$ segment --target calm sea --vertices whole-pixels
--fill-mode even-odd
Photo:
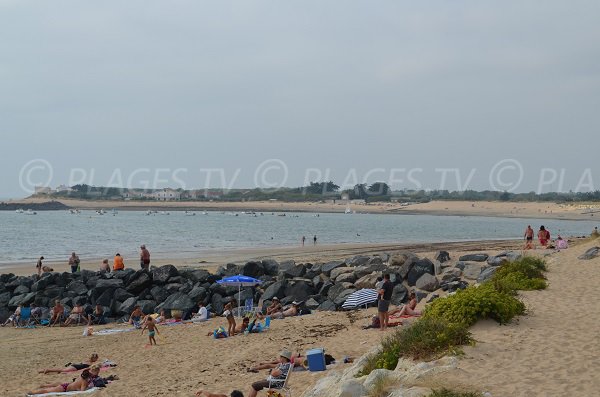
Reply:
[[[254,215],[216,212],[198,212],[193,217],[179,211],[171,211],[168,215],[159,213],[150,215],[140,211],[124,211],[99,215],[92,211],[82,211],[79,215],[63,211],[42,211],[33,216],[9,211],[0,211],[0,264],[34,263],[41,254],[48,260],[64,260],[74,250],[84,259],[111,257],[117,252],[129,258],[138,257],[138,248],[141,243],[147,244],[153,256],[164,257],[171,255],[184,256],[206,251],[242,248],[278,247],[298,245],[303,234],[311,244],[312,236],[317,235],[319,243],[327,244],[342,243],[379,243],[394,242],[407,243],[489,239],[521,238],[525,227],[530,223],[535,230],[543,224],[555,235],[588,235],[597,223],[588,221],[580,221],[504,218],[413,215],[343,214],[289,214],[267,213]]]

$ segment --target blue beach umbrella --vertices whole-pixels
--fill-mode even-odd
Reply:
[[[241,286],[245,287],[250,286],[252,287],[262,283],[262,281],[248,276],[240,275],[236,275],[234,276],[226,277],[216,282],[224,286],[238,286],[239,291],[238,296],[242,295],[241,294]],[[238,316],[241,316],[241,311],[238,310]]]

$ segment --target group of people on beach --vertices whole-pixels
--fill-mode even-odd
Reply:
[[[552,243],[550,231],[543,225],[541,225],[537,233],[537,237],[540,245],[543,248],[554,248],[559,250],[568,248],[568,242],[559,235],[557,237],[553,245]],[[530,225],[528,225],[524,233],[525,244],[524,249],[525,250],[535,249],[534,238],[534,231]]]

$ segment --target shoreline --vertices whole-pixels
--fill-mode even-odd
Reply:
[[[385,202],[369,203],[355,203],[338,200],[334,202],[291,202],[269,201],[230,202],[158,201],[133,201],[115,200],[97,201],[91,200],[57,199],[37,197],[5,201],[12,205],[24,205],[57,202],[74,209],[91,210],[148,211],[214,211],[237,212],[247,211],[262,212],[321,213],[344,213],[348,205],[352,211],[363,214],[416,215],[449,216],[466,216],[528,218],[566,220],[594,220],[594,212],[600,217],[600,203],[584,202],[586,203],[559,204],[551,202],[448,201],[435,201],[405,205],[398,203]]]

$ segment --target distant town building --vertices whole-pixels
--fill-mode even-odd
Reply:
[[[72,191],[71,187],[67,186],[68,185],[60,184],[55,190],[56,193],[60,193],[65,192],[67,193]]]
[[[181,192],[180,192],[176,190],[165,188],[165,189],[158,191],[154,192],[153,195],[154,198],[159,201],[169,201],[180,200],[181,198]]]

